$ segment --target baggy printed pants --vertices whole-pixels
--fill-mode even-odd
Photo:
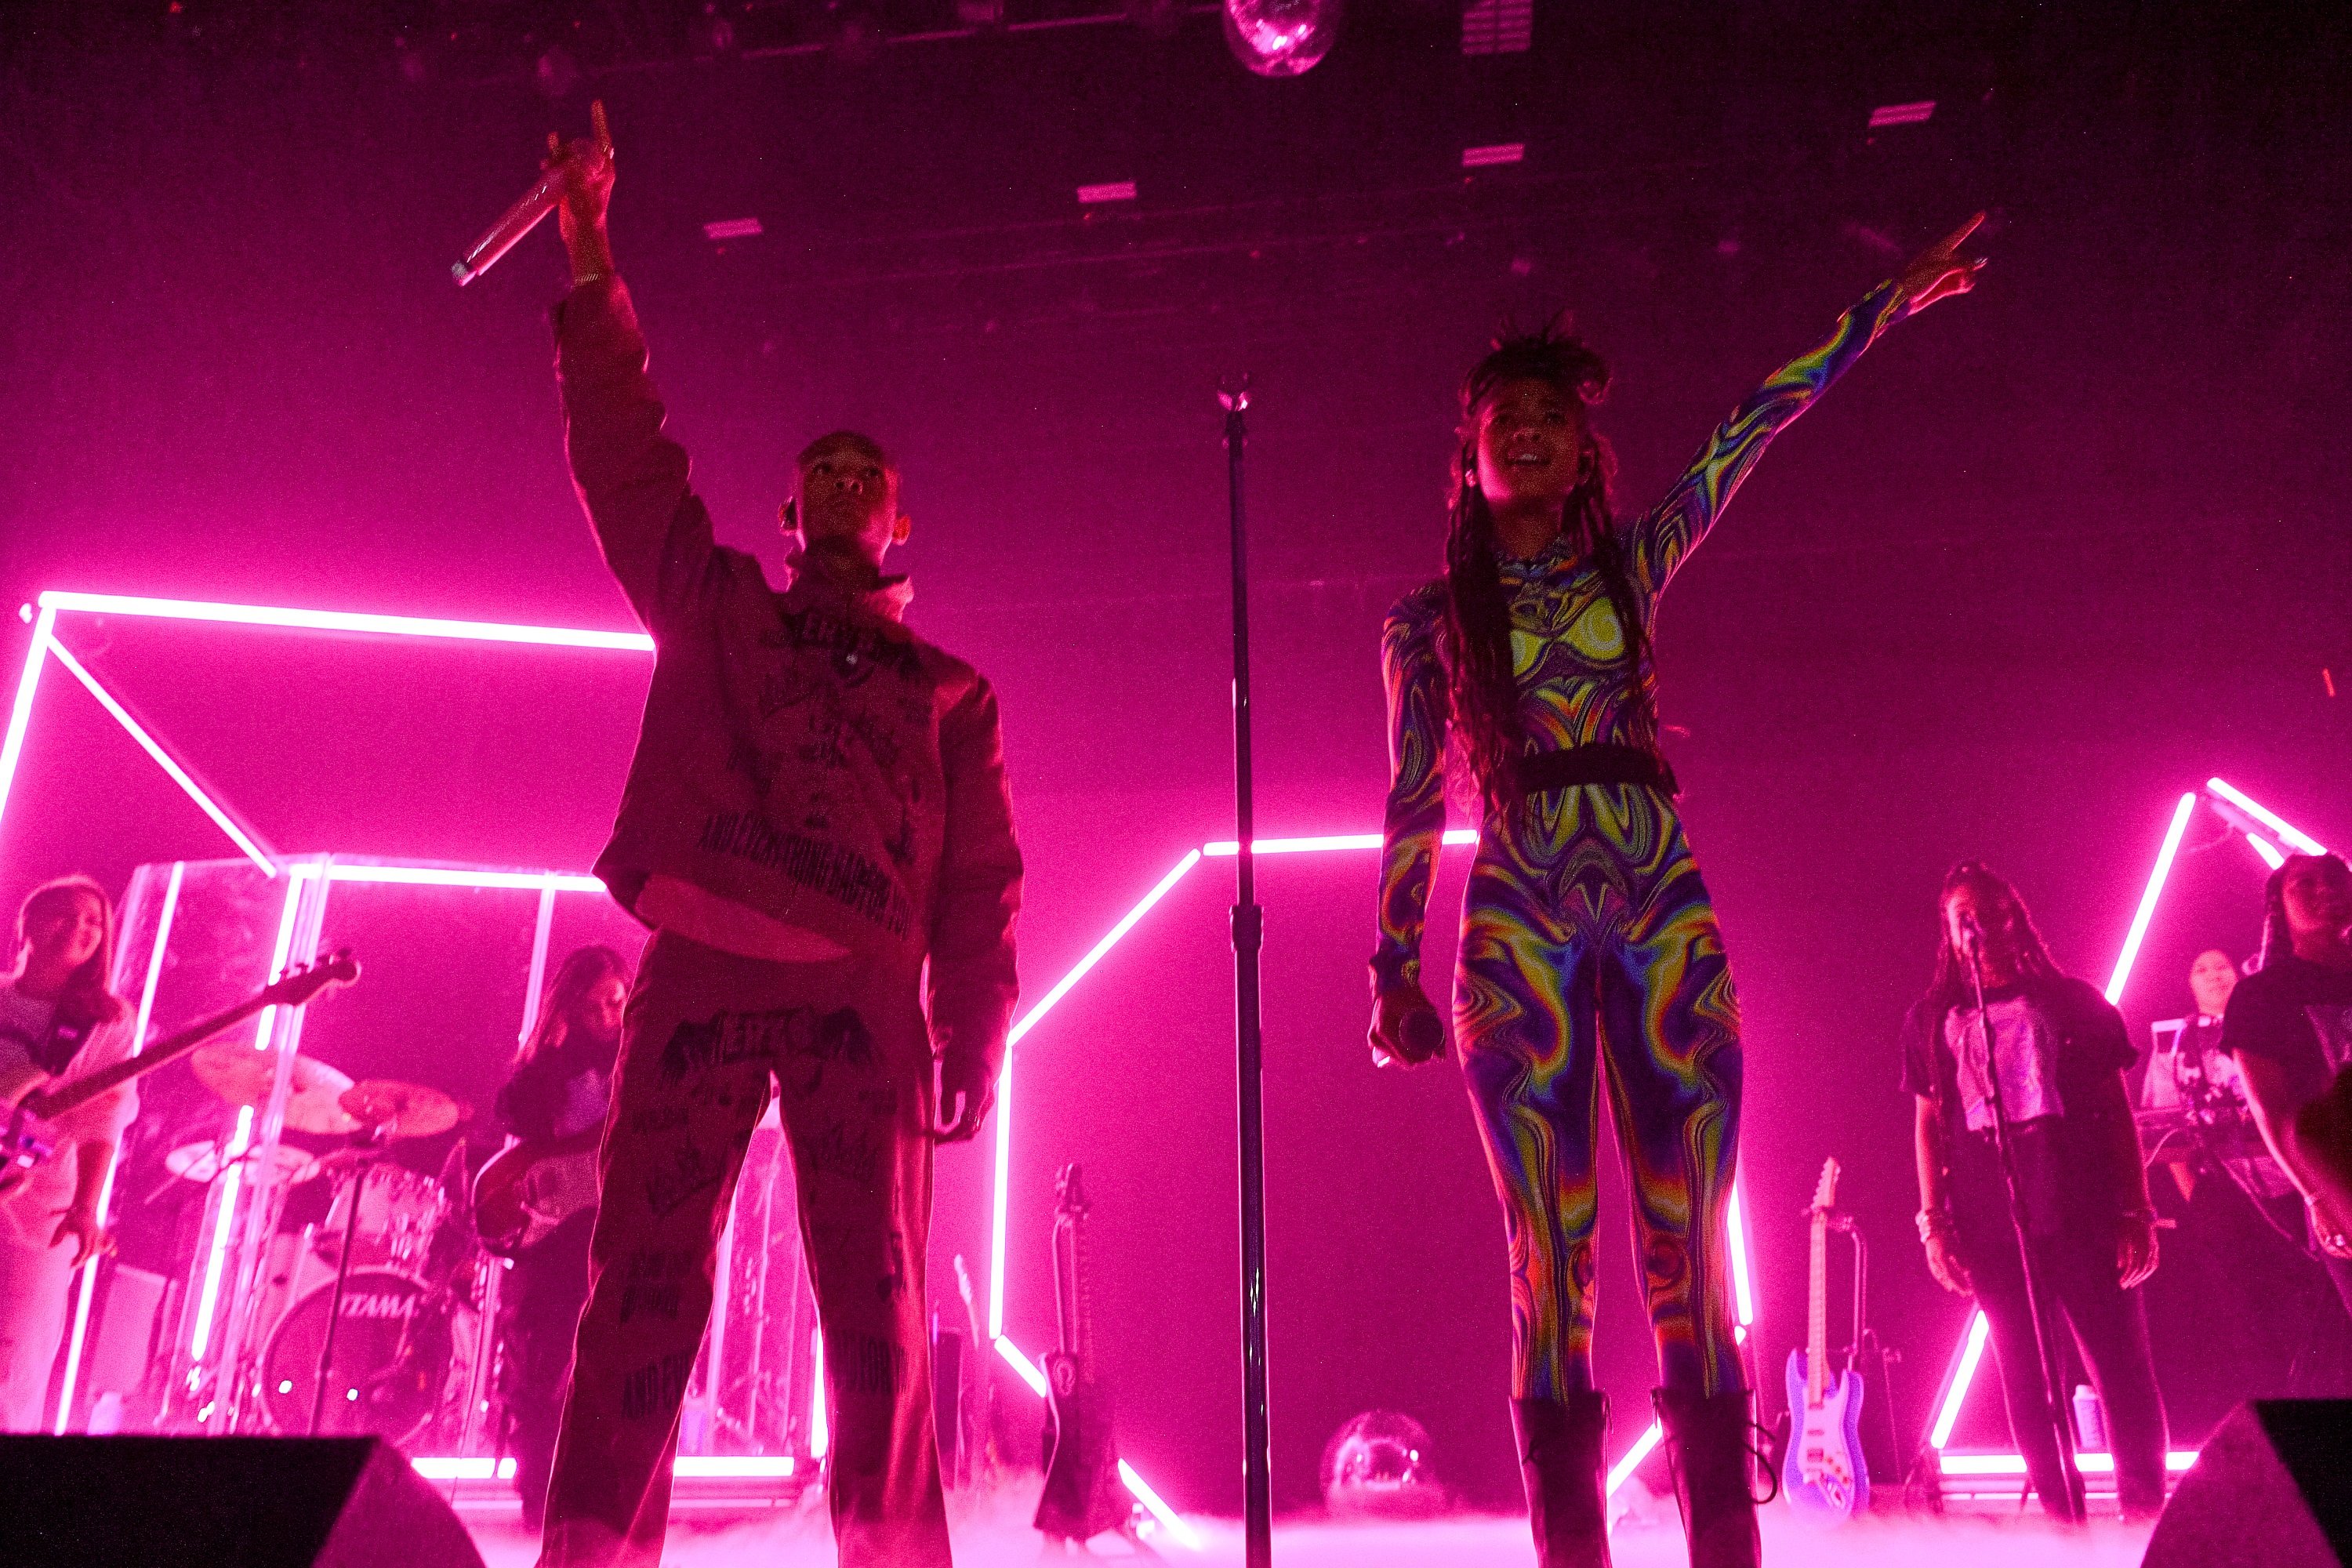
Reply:
[[[1638,785],[1588,785],[1537,794],[1486,824],[1466,892],[1454,1005],[1466,1082],[1506,1218],[1512,1277],[1515,1397],[1556,1399],[1591,1388],[1598,1087],[1605,1071],[1620,1143],[1628,1159],[1636,1250],[1664,1386],[1714,1394],[1743,1385],[1728,1288],[1726,1213],[1735,1169],[1741,1079],[1738,1016],[1720,931],[1677,816],[1664,795]]]
[[[925,1331],[925,1268],[933,1170],[931,1052],[919,996],[919,963],[855,956],[825,963],[782,964],[734,957],[662,931],[649,942],[630,996],[601,1160],[602,1203],[591,1246],[590,1297],[581,1320],[547,1507],[542,1568],[657,1563],[667,1519],[680,1407],[710,1313],[715,1251],[750,1140],[775,1085],[793,1156],[802,1227],[823,1329],[830,1412],[830,1505],[844,1568],[927,1568],[950,1563]]]

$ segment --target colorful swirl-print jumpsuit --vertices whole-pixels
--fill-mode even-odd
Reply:
[[[1606,1073],[1621,1145],[1629,1154],[1637,1251],[1665,1386],[1710,1394],[1742,1386],[1729,1298],[1725,1222],[1737,1152],[1741,1079],[1738,1012],[1717,921],[1671,798],[1643,784],[1586,784],[1531,795],[1485,821],[1465,897],[1453,1007],[1468,1089],[1505,1215],[1512,1273],[1515,1397],[1557,1399],[1591,1388],[1598,1077]],[[1407,594],[1389,614],[1382,635],[1393,781],[1386,806],[1376,986],[1420,985],[1420,942],[1444,811],[1448,691],[1438,649],[1444,585],[1438,581]],[[1599,743],[1634,744],[1635,688],[1621,627],[1597,570],[1559,546],[1533,561],[1502,560],[1522,721],[1532,751]],[[1906,310],[1891,282],[1864,298],[1822,344],[1777,372],[1728,417],[1659,505],[1622,529],[1628,577],[1646,630],[1664,588],[1770,441]]]

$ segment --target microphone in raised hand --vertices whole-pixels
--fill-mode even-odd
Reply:
[[[460,288],[479,278],[560,205],[566,182],[571,176],[570,156],[551,133],[549,163],[540,179],[488,227],[450,269]],[[593,142],[587,152],[592,169],[610,163],[614,155],[609,126],[602,100],[592,103]]]
[[[1400,1041],[1413,1061],[1433,1060],[1444,1052],[1444,1033],[1442,1022],[1433,1009],[1415,1008],[1405,1015],[1399,1028]]]

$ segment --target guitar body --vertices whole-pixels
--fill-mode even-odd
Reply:
[[[510,1257],[536,1244],[563,1221],[595,1205],[599,1202],[598,1164],[602,1127],[561,1139],[522,1141],[508,1147],[486,1163],[476,1178],[472,1194],[475,1225],[484,1246],[496,1255]]]
[[[54,1156],[62,1136],[57,1128],[24,1103],[7,1111],[5,1121],[0,1121],[0,1200],[11,1195],[28,1180],[31,1173]]]
[[[1045,1430],[1045,1474],[1034,1526],[1048,1537],[1081,1542],[1101,1532],[1125,1527],[1133,1511],[1119,1480],[1109,1394],[1106,1385],[1086,1377],[1076,1357],[1056,1351],[1042,1358],[1048,1381],[1049,1417]]]
[[[1868,1508],[1869,1481],[1858,1430],[1864,1387],[1859,1374],[1851,1371],[1826,1373],[1820,1404],[1809,1404],[1808,1352],[1791,1351],[1786,1373],[1792,1428],[1783,1469],[1784,1492],[1792,1509],[1820,1522],[1842,1523]]]

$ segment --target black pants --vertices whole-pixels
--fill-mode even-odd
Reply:
[[[502,1392],[509,1426],[508,1444],[516,1460],[515,1484],[526,1527],[536,1532],[541,1522],[563,1401],[570,1379],[574,1337],[588,1291],[588,1256],[594,1210],[568,1218],[529,1251],[518,1257],[503,1285],[500,1307]]]
[[[2065,1234],[2036,1238],[2036,1278],[2046,1319],[2062,1319],[2071,1331],[2103,1406],[2123,1510],[2128,1518],[2153,1518],[2163,1508],[2168,1428],[2139,1292],[2118,1288],[2114,1242]],[[1965,1259],[1973,1276],[1978,1305],[1986,1312],[2013,1435],[2036,1492],[2046,1500],[2064,1496],[2056,1436],[2046,1415],[2032,1318],[2012,1231],[1980,1241],[1974,1228],[1964,1242]],[[2071,1388],[2060,1389],[2060,1400],[2071,1409]],[[2053,1340],[2059,1337],[2058,1322],[2048,1321]]]

